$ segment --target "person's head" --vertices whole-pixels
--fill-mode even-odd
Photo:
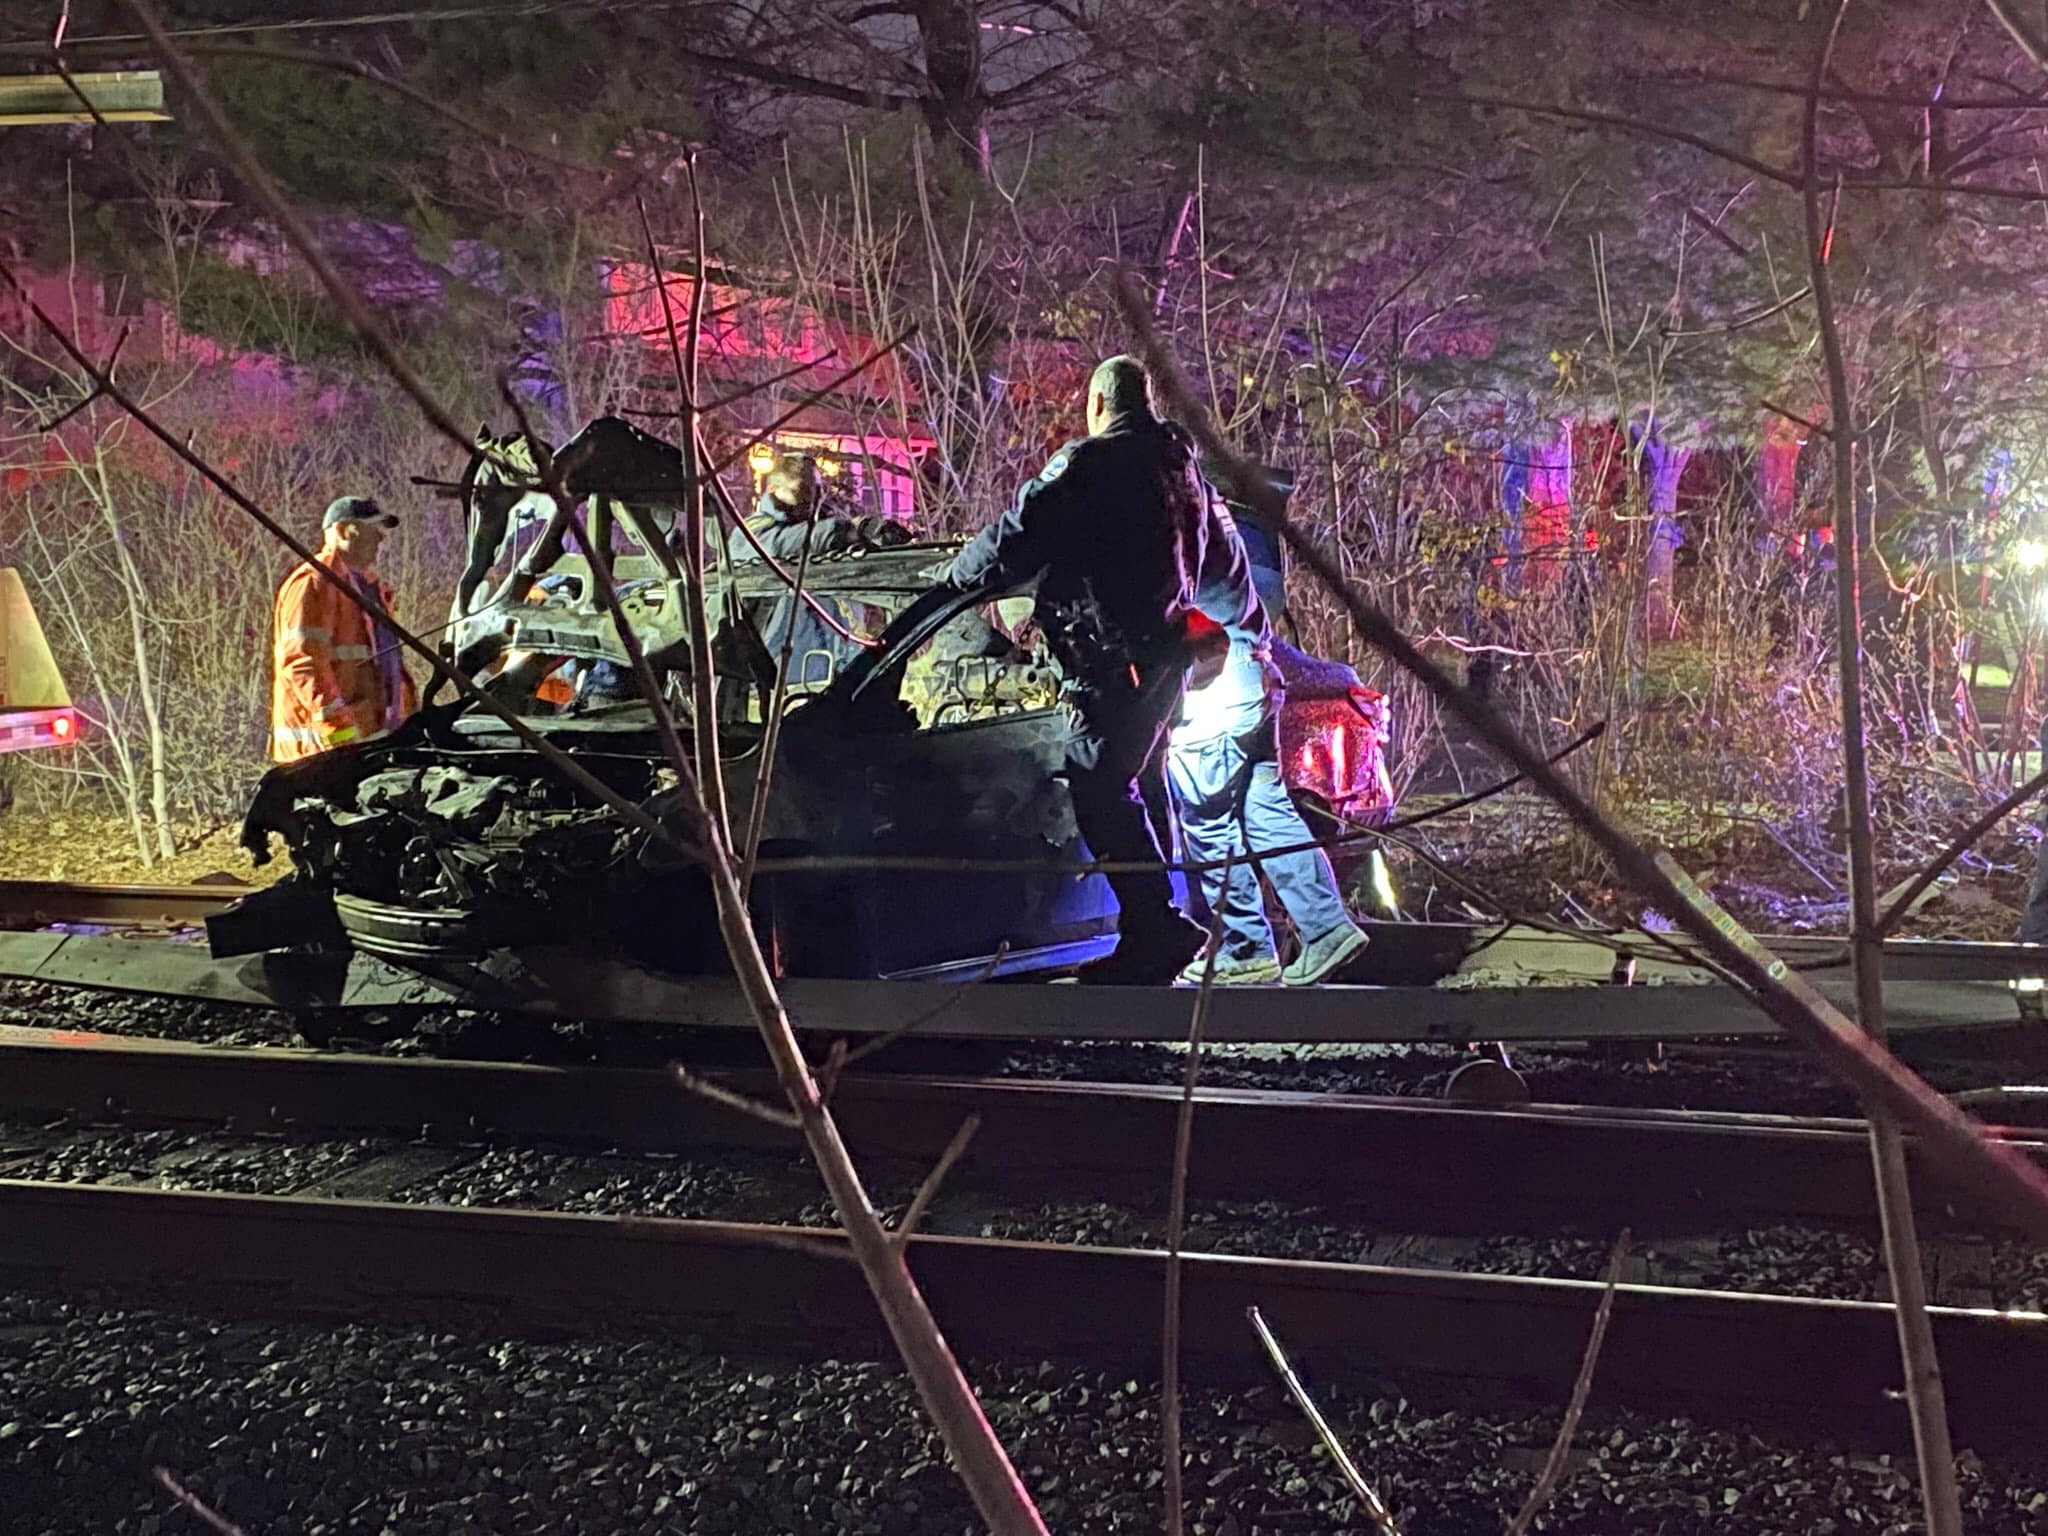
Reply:
[[[1117,355],[1100,363],[1091,376],[1087,393],[1087,430],[1092,434],[1101,432],[1113,417],[1130,415],[1149,417],[1152,413],[1149,395],[1149,380],[1143,364],[1133,355]]]
[[[802,516],[809,516],[816,510],[822,491],[821,476],[815,460],[810,454],[799,452],[786,452],[779,455],[766,477],[765,488],[779,505]]]
[[[372,497],[345,494],[331,501],[323,516],[323,530],[326,542],[338,550],[351,565],[365,569],[373,564],[387,531],[398,524],[396,516],[383,510]]]

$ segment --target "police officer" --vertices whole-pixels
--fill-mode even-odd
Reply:
[[[1108,877],[1120,907],[1118,944],[1112,955],[1082,969],[1082,981],[1154,985],[1170,981],[1204,944],[1204,931],[1178,913],[1139,786],[1177,709],[1189,653],[1186,626],[1207,560],[1229,553],[1212,535],[1216,512],[1184,430],[1153,415],[1144,367],[1133,357],[1119,355],[1097,366],[1087,389],[1087,436],[1067,444],[1023,487],[1009,512],[960,551],[940,585],[994,597],[1038,579],[1034,617],[1064,677],[1069,729],[1064,769],[1081,833],[1097,859],[1158,866]]]
[[[792,452],[780,454],[765,478],[763,493],[747,525],[752,541],[736,531],[728,536],[727,547],[735,564],[759,560],[754,543],[793,573],[807,542],[813,557],[897,546],[909,542],[910,532],[890,518],[852,514],[827,501],[817,462],[810,454]],[[838,635],[791,592],[777,598],[760,631],[763,644],[770,657],[778,657],[793,625],[796,632],[790,649],[795,677],[803,678],[805,658],[821,650],[831,656],[836,668],[857,656],[860,647]],[[845,603],[829,598],[814,599],[845,622],[852,618]]]
[[[1201,871],[1202,894],[1222,933],[1213,976],[1218,984],[1251,984],[1281,980],[1293,986],[1320,982],[1352,960],[1369,942],[1345,910],[1329,860],[1319,849],[1299,847],[1312,839],[1283,782],[1277,759],[1276,716],[1278,684],[1264,604],[1229,510],[1216,510],[1229,560],[1212,559],[1196,600],[1202,626],[1180,715],[1169,738],[1166,771],[1188,857],[1197,863],[1244,860]],[[1301,949],[1283,970],[1259,885],[1262,871],[1295,926]],[[1204,966],[1198,959],[1182,971],[1182,981],[1200,981]]]

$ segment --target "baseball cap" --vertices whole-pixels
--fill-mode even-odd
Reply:
[[[398,518],[382,509],[373,497],[354,495],[345,495],[335,498],[326,508],[322,522],[323,531],[344,522],[364,522],[378,524],[388,529],[397,526]]]

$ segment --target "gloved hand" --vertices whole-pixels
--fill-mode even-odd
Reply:
[[[322,749],[344,746],[358,739],[361,733],[350,709],[344,700],[336,698],[327,701],[321,706],[314,726],[319,732]]]

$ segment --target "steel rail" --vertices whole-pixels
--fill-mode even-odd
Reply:
[[[839,1237],[825,1230],[0,1180],[0,1277],[50,1287],[232,1295],[272,1313],[387,1317],[410,1308],[484,1308],[496,1323],[610,1329],[630,1320],[702,1329],[732,1346],[777,1341],[811,1352],[879,1352],[883,1344],[871,1300]],[[1222,1383],[1259,1380],[1265,1365],[1243,1317],[1256,1304],[1318,1374],[1428,1372],[1514,1383],[1555,1397],[1571,1384],[1598,1283],[1191,1254],[1183,1257],[1183,1355],[1189,1377]],[[1826,1410],[1832,1434],[1853,1426],[1891,1437],[1902,1427],[1889,1305],[1622,1285],[1599,1369],[1603,1397]],[[918,1235],[910,1259],[959,1348],[970,1355],[1070,1360],[1150,1373],[1166,1256],[1160,1252]],[[2038,1435],[2048,1427],[2048,1317],[1940,1307],[1931,1311],[1958,1420],[1990,1436]]]
[[[744,999],[730,978],[672,976],[564,946],[497,955],[490,963],[422,958],[403,968],[368,957],[281,952],[216,961],[196,945],[142,943],[89,933],[0,933],[0,978],[281,1009],[326,1022],[365,1010],[455,1006],[488,1009],[532,1019],[725,1031],[753,1029]],[[1720,983],[1618,985],[1581,973],[1572,985],[1325,985],[1312,988],[1230,988],[1215,997],[1209,1037],[1219,1043],[1427,1043],[1779,1038],[1781,1031],[1735,988]],[[814,1035],[882,1036],[913,1025],[921,1039],[1184,1041],[1190,994],[1185,988],[1094,988],[1006,984],[952,989],[927,981],[796,980],[782,988],[798,1028]],[[2009,1033],[2024,1027],[2028,1001],[2003,980],[1904,981],[1886,983],[1887,1006],[1895,1032]],[[1825,996],[1846,998],[1847,973],[1821,972],[1815,983]]]
[[[1310,1200],[1350,1210],[1383,1209],[1409,1229],[1464,1232],[1562,1216],[1599,1231],[1629,1226],[1645,1234],[1781,1220],[1869,1221],[1875,1214],[1862,1121],[1555,1105],[1498,1109],[1414,1099],[1205,1087],[1198,1091],[1190,1186],[1205,1198]],[[195,1046],[0,1027],[0,1116],[105,1118],[146,1125],[233,1125],[236,1130],[398,1135],[461,1142],[490,1136],[650,1154],[795,1148],[787,1132],[741,1111],[679,1093],[666,1071],[542,1066]],[[927,1166],[970,1113],[982,1126],[964,1166],[980,1184],[1044,1196],[1057,1185],[1152,1200],[1164,1186],[1181,1090],[1175,1086],[860,1075],[841,1080],[832,1107],[859,1154]],[[1978,1233],[1996,1224],[1966,1190],[1947,1190],[1930,1170],[1919,1184],[1929,1230]],[[2006,1139],[2048,1167],[2048,1133],[2009,1129]],[[765,1098],[774,1086],[766,1072],[722,1076],[721,1085]]]
[[[0,879],[0,928],[61,923],[195,925],[255,888],[239,882],[215,884],[111,884],[59,881],[32,881]]]
[[[1573,977],[1607,976],[1617,953],[1636,960],[1641,978],[1692,974],[1675,955],[1698,953],[1698,945],[1684,935],[1666,935],[1661,945],[1627,932],[1577,937],[1554,929],[1496,924],[1404,923],[1371,925],[1382,947],[1398,947],[1400,969],[1468,955],[1467,969],[1491,969]],[[201,884],[128,884],[0,879],[0,928],[67,923],[195,923],[259,888],[236,882]],[[1957,940],[1890,939],[1884,943],[1887,980],[1962,981],[2048,976],[2048,946]],[[1764,944],[1795,968],[1812,971],[1847,967],[1847,939],[1810,935],[1764,936]]]

